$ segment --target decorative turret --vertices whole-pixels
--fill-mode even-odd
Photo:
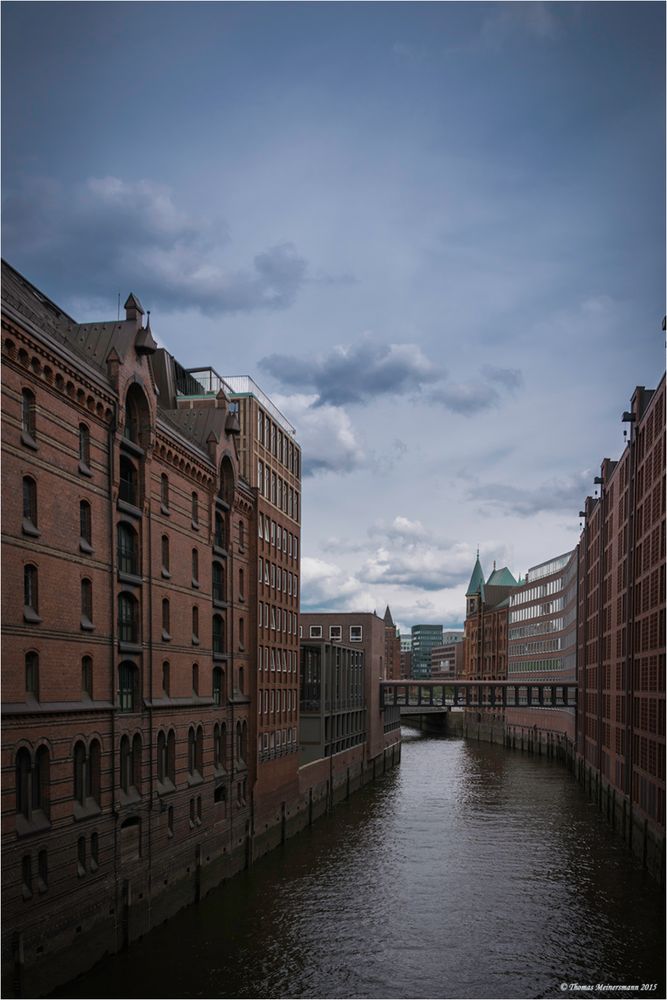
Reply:
[[[386,610],[384,616],[384,620],[385,626],[390,627],[394,626],[393,618],[392,617],[389,606],[387,604]]]
[[[466,592],[466,597],[470,597],[478,595],[483,598],[484,594],[484,574],[479,559],[479,550],[477,550],[477,556],[476,561],[467,591]]]
[[[157,344],[153,338],[150,326],[150,313],[146,327],[140,327],[135,338],[135,349],[138,355],[153,355],[157,350]]]
[[[138,298],[131,292],[124,305],[124,308],[126,312],[126,321],[130,321],[135,322],[138,327],[141,326],[142,319],[141,318],[144,314],[144,310]]]

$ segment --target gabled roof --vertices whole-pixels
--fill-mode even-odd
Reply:
[[[517,586],[517,582],[507,567],[503,567],[500,569],[494,569],[487,582],[487,586]]]
[[[479,594],[483,599],[484,593],[484,574],[479,560],[479,556],[478,554],[476,561],[467,591],[465,596],[473,596]]]

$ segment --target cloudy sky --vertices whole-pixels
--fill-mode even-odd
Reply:
[[[115,318],[118,298],[133,290],[150,310],[154,334],[187,367],[211,365],[224,375],[251,373],[294,423],[304,450],[303,608],[383,610],[387,601],[402,629],[419,622],[462,623],[464,593],[478,545],[487,572],[495,559],[517,572],[575,546],[579,530],[578,512],[604,456],[616,457],[623,446],[621,415],[635,384],[656,385],[664,366],[664,5],[657,3],[287,3],[3,3],[3,256],[80,321]]]

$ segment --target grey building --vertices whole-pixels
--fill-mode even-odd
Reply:
[[[366,703],[364,691],[364,650],[346,646],[336,641],[309,639],[301,642],[300,748],[302,765],[366,742]]]
[[[441,625],[414,625],[412,629],[412,659],[411,676],[416,679],[430,678],[431,672],[432,651],[434,647],[443,645],[443,629]]]

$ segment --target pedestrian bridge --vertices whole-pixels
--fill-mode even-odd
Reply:
[[[388,680],[380,682],[380,702],[382,707],[400,706],[401,715],[417,715],[448,711],[453,708],[509,708],[516,707],[545,708],[576,708],[577,687],[575,682],[535,682],[458,680],[447,683],[440,679],[412,680]]]

